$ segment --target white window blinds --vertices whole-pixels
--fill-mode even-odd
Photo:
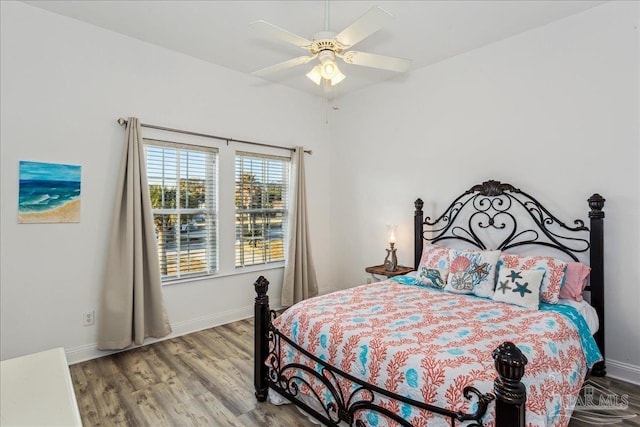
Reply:
[[[217,173],[217,149],[149,139],[145,139],[147,173],[163,282],[187,277],[213,274],[218,268]]]
[[[236,152],[235,167],[236,244],[235,257],[235,266],[240,267],[262,264],[284,260],[284,245],[287,226],[288,199],[290,158],[243,152]]]

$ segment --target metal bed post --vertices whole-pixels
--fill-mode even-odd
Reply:
[[[529,362],[516,345],[511,342],[505,342],[492,352],[498,376],[494,382],[494,391],[496,399],[495,418],[496,427],[525,427],[525,420],[526,388],[520,380],[524,376],[525,365]]]
[[[604,206],[605,200],[602,196],[596,193],[591,196],[588,200],[590,208],[589,216],[590,220],[590,264],[591,270],[589,287],[591,299],[590,303],[597,310],[599,317],[599,328],[594,337],[604,360],[595,364],[592,369],[591,374],[595,376],[602,377],[606,375],[605,356],[605,348],[604,331],[605,327],[604,304],[604,254],[603,221],[605,214],[602,210]]]
[[[417,271],[420,261],[423,249],[423,226],[424,214],[422,209],[424,204],[422,200],[419,198],[415,201],[414,228],[414,267]]]
[[[268,391],[268,368],[265,364],[269,349],[268,338],[270,323],[270,319],[269,298],[267,294],[269,281],[261,275],[254,284],[254,287],[257,295],[255,299],[254,308],[254,375],[255,395],[258,401],[262,402],[266,400]]]

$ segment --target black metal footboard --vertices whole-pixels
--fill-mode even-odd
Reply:
[[[277,330],[270,321],[275,314],[270,310],[267,292],[269,282],[261,275],[254,284],[257,295],[255,301],[255,362],[254,380],[257,400],[266,401],[269,387],[274,390],[328,426],[337,426],[345,422],[348,426],[364,427],[368,424],[355,416],[361,411],[370,411],[406,427],[413,427],[399,412],[389,409],[403,404],[449,418],[452,426],[457,422],[470,421],[469,426],[482,427],[484,416],[491,402],[496,399],[495,427],[524,427],[526,394],[524,385],[520,381],[523,375],[527,359],[513,343],[505,342],[492,352],[498,376],[494,382],[494,393],[482,393],[473,387],[465,387],[463,394],[465,398],[477,402],[476,411],[472,413],[456,412],[407,398],[365,382],[328,364],[299,346]],[[295,349],[314,362],[318,368],[314,369],[302,363],[281,364],[281,349],[287,347]],[[312,399],[301,399],[300,387],[308,387]],[[311,379],[321,386],[325,393],[318,393],[310,383]],[[348,396],[340,385],[346,381],[350,384]]]

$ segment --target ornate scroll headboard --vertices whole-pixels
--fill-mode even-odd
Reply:
[[[556,251],[575,261],[579,260],[579,254],[589,251],[589,264],[591,268],[590,285],[587,289],[591,292],[591,303],[598,312],[600,319],[600,328],[595,338],[604,356],[604,281],[603,258],[603,210],[605,199],[597,193],[588,198],[590,227],[585,226],[584,221],[577,219],[573,221],[574,226],[566,225],[533,197],[510,184],[490,180],[474,186],[456,198],[438,218],[424,217],[423,209],[424,203],[420,198],[415,201],[415,242],[414,265],[417,270],[425,241],[443,244],[450,240],[480,249],[497,249],[505,251],[516,248],[545,247],[544,256]]]

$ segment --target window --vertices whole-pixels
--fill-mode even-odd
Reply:
[[[147,174],[162,276],[164,282],[187,277],[211,274],[217,270],[217,214],[216,210],[217,174],[217,149],[145,139],[145,145]]]
[[[284,243],[288,208],[287,197],[288,191],[290,158],[263,155],[241,152],[237,152],[235,164],[236,249],[235,263],[236,267],[241,267],[284,260]]]

